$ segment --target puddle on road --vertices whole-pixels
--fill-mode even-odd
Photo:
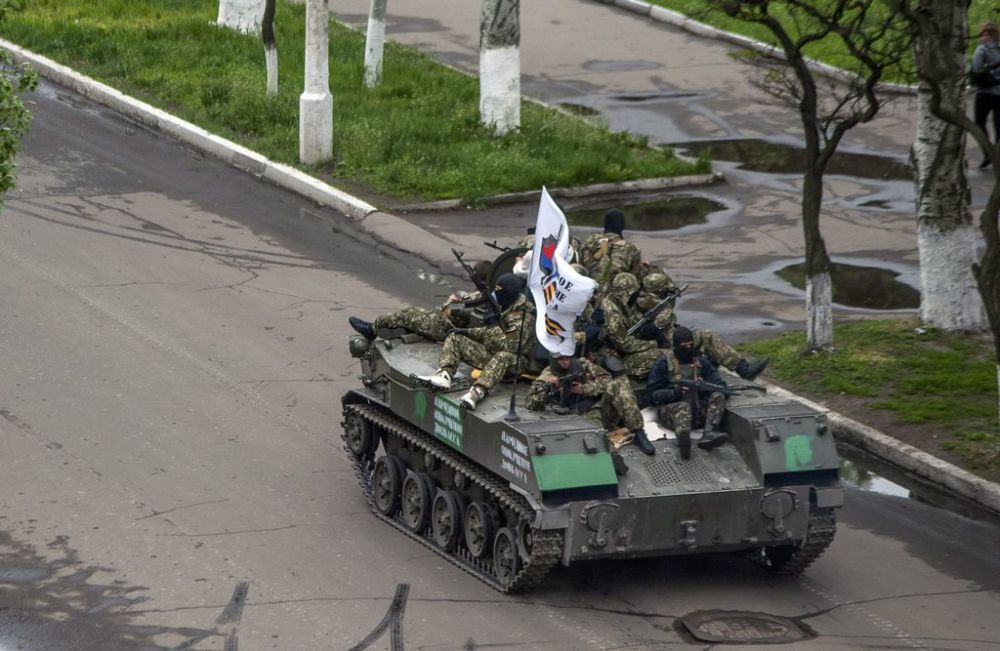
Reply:
[[[908,498],[912,495],[910,489],[904,487],[876,474],[870,470],[842,457],[841,462],[841,476],[844,481],[863,490],[900,497]]]
[[[675,92],[673,93],[659,93],[637,94],[626,94],[611,96],[611,99],[633,103],[643,102],[660,99],[675,99],[696,97],[698,93],[684,92]]]
[[[783,174],[804,172],[805,152],[801,147],[755,139],[733,139],[729,140],[709,140],[678,143],[676,147],[685,149],[689,156],[707,155],[713,160],[732,161],[742,163],[741,168],[752,171]],[[826,169],[827,175],[842,175],[881,180],[912,180],[912,173],[908,165],[889,157],[867,154],[840,152],[833,156]]]
[[[617,206],[627,214],[627,230],[646,231],[656,231],[675,230],[694,224],[704,224],[709,214],[726,209],[725,205],[707,198],[694,196],[672,196],[667,198],[649,202]],[[603,216],[608,207],[602,207],[583,210],[570,210],[566,214],[569,225],[603,228]]]
[[[832,263],[831,271],[834,303],[853,307],[880,310],[910,309],[920,307],[920,294],[918,289],[897,280],[899,273],[877,267],[859,266],[842,263]],[[800,290],[805,289],[805,263],[799,263],[782,268],[776,272],[778,276]]]

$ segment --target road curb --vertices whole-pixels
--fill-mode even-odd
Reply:
[[[595,0],[602,3],[616,6],[649,19],[676,27],[698,36],[726,41],[776,59],[785,60],[783,52],[775,46],[743,35],[725,31],[708,24],[693,19],[681,13],[640,0]],[[814,59],[806,59],[808,67],[815,72],[824,76],[847,82],[852,81],[856,76],[840,68]],[[916,94],[919,86],[912,84],[885,83],[879,84],[878,89],[887,92],[897,94]]]
[[[1000,516],[1000,484],[982,478],[882,432],[847,417],[824,406],[771,383],[763,382],[769,394],[802,402],[816,409],[827,413],[832,432],[836,438],[858,449],[899,468],[923,480],[974,502],[995,515]]]

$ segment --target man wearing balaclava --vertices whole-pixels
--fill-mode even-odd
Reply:
[[[474,328],[462,329],[453,329],[444,341],[436,373],[429,376],[420,376],[421,380],[438,389],[450,389],[458,365],[463,362],[482,370],[471,388],[459,400],[468,409],[474,409],[492,387],[502,380],[509,368],[516,372],[526,366],[528,357],[534,345],[534,317],[533,306],[522,294],[525,282],[509,272],[499,277],[493,293],[502,313],[498,323]]]
[[[674,402],[682,399],[690,405],[691,425],[696,428],[703,427],[703,435],[697,446],[704,450],[711,450],[727,442],[728,438],[726,434],[718,431],[725,408],[725,396],[720,392],[681,385],[681,380],[702,381],[719,386],[726,386],[725,382],[712,362],[699,354],[695,344],[694,334],[688,327],[678,326],[674,328],[672,357],[665,355],[653,365],[647,385],[647,395],[654,404],[659,400]],[[669,396],[658,392],[662,389],[667,389],[671,392]]]
[[[604,232],[591,235],[583,244],[579,252],[580,261],[588,271],[587,275],[596,280],[601,287],[605,287],[620,272],[639,273],[641,264],[641,254],[636,245],[622,237],[625,226],[625,215],[618,209],[607,210],[604,216]]]
[[[542,410],[547,405],[554,405],[569,412],[578,413],[610,430],[623,426],[631,432],[631,441],[646,455],[655,455],[655,448],[646,436],[643,419],[635,397],[625,377],[611,379],[608,372],[587,360],[553,353],[548,366],[531,385],[526,400],[526,406],[532,410]]]

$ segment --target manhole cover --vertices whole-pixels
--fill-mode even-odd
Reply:
[[[791,619],[760,613],[744,611],[697,611],[681,618],[680,622],[693,637],[700,641],[712,643],[789,643],[815,637],[814,633]]]

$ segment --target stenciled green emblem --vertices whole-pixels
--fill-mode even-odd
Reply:
[[[426,392],[418,390],[413,392],[414,402],[414,411],[416,419],[420,421],[425,420],[427,413],[428,404]]]
[[[813,454],[811,437],[807,435],[795,435],[787,438],[784,444],[786,470],[791,471],[795,471],[812,469]]]

